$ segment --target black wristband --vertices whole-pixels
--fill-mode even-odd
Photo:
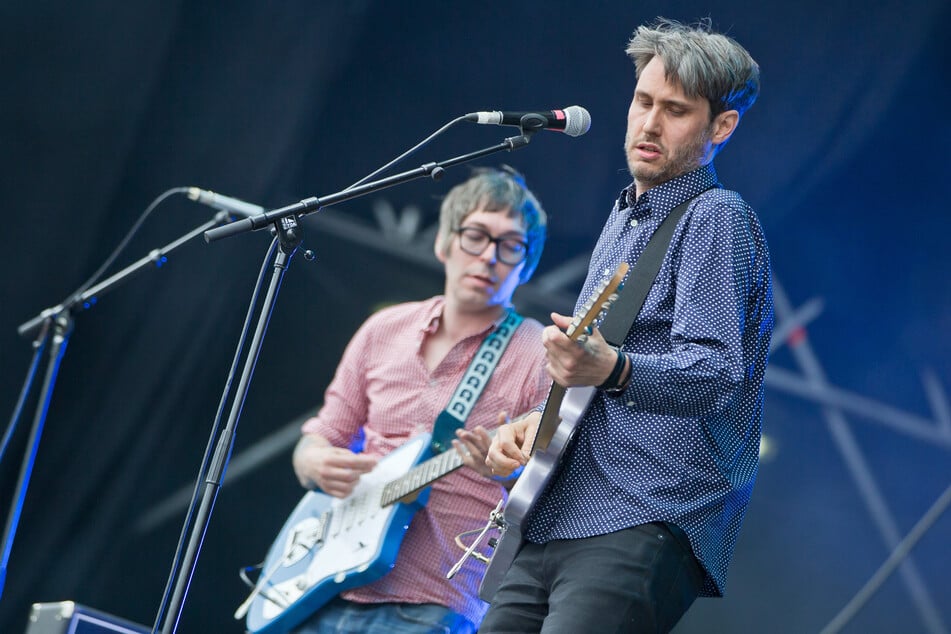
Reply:
[[[603,390],[613,389],[618,387],[625,365],[626,360],[626,356],[621,352],[620,348],[616,348],[617,359],[614,367],[609,375],[602,384],[598,385],[597,388]]]
[[[617,385],[613,387],[604,389],[603,392],[610,397],[615,398],[625,393],[630,382],[633,372],[633,367],[628,361],[627,355],[619,350],[619,354],[623,357],[624,360],[622,372],[618,379]],[[626,368],[626,372],[623,371]]]

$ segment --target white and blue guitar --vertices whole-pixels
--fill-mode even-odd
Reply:
[[[502,512],[492,514],[491,519],[501,531],[496,541],[479,589],[479,596],[487,602],[491,601],[516,555],[522,542],[522,525],[549,481],[579,423],[596,392],[596,388],[589,386],[565,388],[553,382],[532,444],[531,457],[509,494],[508,500]],[[616,292],[620,287],[630,266],[622,262],[609,280],[602,281],[573,319],[566,332],[570,339],[577,340],[590,331],[591,325],[603,318],[617,297]]]
[[[271,546],[251,594],[233,615],[239,620],[245,617],[248,631],[253,634],[281,634],[297,626],[343,590],[367,584],[382,577],[393,567],[401,542],[413,516],[427,502],[430,484],[462,466],[462,458],[453,448],[431,458],[430,433],[415,436],[379,461],[372,471],[363,475],[350,496],[340,499],[312,490],[303,496]]]

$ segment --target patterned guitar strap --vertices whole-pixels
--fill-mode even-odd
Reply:
[[[463,426],[495,369],[512,336],[524,318],[511,309],[505,318],[484,340],[468,367],[447,406],[438,416],[434,424],[431,446],[434,453],[441,453],[452,447],[451,442],[455,437],[455,431]]]

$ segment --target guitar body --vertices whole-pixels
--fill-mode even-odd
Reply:
[[[404,535],[414,514],[425,505],[428,488],[411,503],[383,504],[385,486],[406,473],[430,455],[430,434],[421,434],[414,437],[382,459],[372,471],[363,475],[351,495],[341,500],[313,490],[305,494],[287,520],[268,552],[247,615],[246,627],[253,634],[281,634],[298,625],[343,590],[367,584],[382,577],[393,567]]]
[[[565,387],[553,383],[535,434],[530,459],[510,492],[508,501],[500,517],[491,518],[501,530],[479,588],[479,597],[487,602],[491,602],[516,556],[522,543],[524,522],[548,484],[597,389],[591,386]],[[616,292],[621,286],[630,266],[623,261],[616,269],[612,277],[601,282],[572,321],[565,333],[572,341],[580,341],[598,319],[603,317],[617,298]]]
[[[491,601],[513,561],[521,545],[523,535],[522,528],[524,521],[534,507],[537,500],[548,484],[596,391],[594,387],[585,386],[567,389],[559,411],[561,420],[546,448],[536,450],[511,490],[504,512],[499,537],[479,588],[479,597],[487,603]]]

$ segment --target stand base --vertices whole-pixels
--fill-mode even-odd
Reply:
[[[70,601],[53,603],[37,603],[33,604],[28,625],[25,634],[149,634],[152,629]]]

